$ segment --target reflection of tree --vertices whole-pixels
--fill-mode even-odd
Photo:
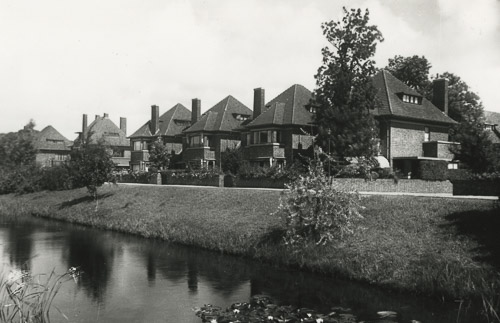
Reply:
[[[147,267],[147,273],[148,279],[154,279],[157,272],[170,281],[177,282],[186,281],[189,292],[196,292],[200,278],[209,283],[216,291],[225,295],[231,294],[243,284],[249,280],[250,275],[248,263],[239,258],[220,254],[213,252],[193,248],[154,241],[148,241],[146,250],[141,249],[141,253],[138,257],[143,257]]]
[[[35,231],[35,227],[27,223],[26,224],[12,223],[4,230],[6,231],[4,246],[4,252],[8,253],[11,266],[23,270],[29,270],[31,266],[30,260],[33,256],[33,240],[32,235]]]
[[[82,282],[86,292],[97,302],[102,302],[103,297],[106,290],[107,285],[112,273],[112,264],[115,251],[111,241],[106,240],[103,232],[87,230],[73,230],[67,237],[67,250],[64,256],[68,268],[72,266],[79,267],[83,271]]]

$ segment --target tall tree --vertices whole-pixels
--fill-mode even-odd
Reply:
[[[484,110],[480,99],[478,95],[470,90],[469,86],[458,76],[452,73],[446,72],[439,76],[449,79],[449,116],[459,123],[450,130],[450,140],[459,142],[460,146],[456,148],[452,151],[457,159],[465,163],[475,172],[482,172],[491,170],[494,166],[494,159],[492,143],[484,127]]]
[[[322,24],[323,32],[330,45],[322,49],[323,63],[315,76],[317,85],[313,95],[314,99],[311,103],[317,109],[315,120],[319,127],[318,144],[323,147],[324,151],[333,151],[341,160],[346,157],[363,156],[370,157],[376,152],[374,143],[377,136],[376,124],[369,110],[374,106],[376,91],[371,82],[371,77],[377,72],[372,58],[376,50],[377,43],[383,41],[382,33],[373,25],[369,25],[369,13],[367,9],[364,13],[359,9],[348,10],[344,8],[344,16],[341,21],[330,21]]]
[[[431,94],[431,83],[429,79],[429,71],[432,66],[427,59],[423,56],[414,55],[410,57],[405,57],[397,55],[393,58],[389,59],[386,69],[397,78],[418,92],[425,97],[429,99]]]
[[[35,160],[36,151],[34,147],[34,139],[36,131],[34,130],[35,124],[33,120],[30,120],[28,124],[22,129],[17,132],[14,132],[6,134],[0,138],[0,165],[14,167],[24,165],[30,165],[34,164]]]

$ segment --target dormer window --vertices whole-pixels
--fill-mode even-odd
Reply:
[[[240,121],[244,121],[248,120],[250,116],[248,115],[237,114],[233,114],[236,120]]]
[[[399,95],[403,102],[415,104],[421,104],[421,98],[418,96],[401,93]]]
[[[313,106],[309,106],[308,109],[309,112],[313,114],[316,114],[317,110],[317,107]]]

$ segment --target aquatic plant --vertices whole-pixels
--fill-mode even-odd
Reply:
[[[257,295],[252,297],[249,303],[235,303],[225,310],[217,306],[209,305],[193,309],[196,315],[201,318],[203,323],[215,323],[246,322],[250,323],[257,322],[267,322],[271,323],[278,322],[296,323],[301,322],[326,323],[340,323],[355,322],[355,316],[350,313],[349,309],[338,308],[334,308],[332,312],[328,314],[323,314],[317,313],[313,310],[305,308],[294,308],[291,306],[279,306],[273,303],[270,297],[261,295]]]
[[[77,281],[80,274],[79,268],[71,267],[65,274],[56,274],[54,270],[48,275],[42,274],[33,276],[28,270],[11,270],[7,276],[1,274],[0,283],[0,321],[7,323],[11,322],[30,323],[45,323],[50,322],[49,317],[49,312],[52,306],[52,302],[63,284],[71,280]],[[60,310],[56,308],[63,316],[65,315]]]

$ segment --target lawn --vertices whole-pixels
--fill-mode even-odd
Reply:
[[[382,286],[413,292],[456,298],[486,295],[491,299],[499,288],[500,256],[500,210],[496,202],[488,201],[402,196],[369,196],[362,199],[364,217],[353,235],[333,245],[322,247],[312,245],[299,252],[292,252],[281,244],[282,220],[273,214],[279,204],[280,191],[189,187],[111,185],[100,189],[99,209],[95,213],[95,202],[87,197],[85,189],[56,192],[41,192],[19,196],[9,195],[0,196],[0,214],[13,216],[27,214],[54,218],[77,223],[197,246],[221,252],[242,255],[279,265],[288,265],[333,275],[338,275]]]

